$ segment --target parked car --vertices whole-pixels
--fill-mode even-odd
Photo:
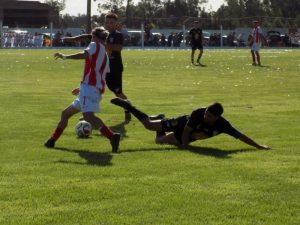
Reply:
[[[124,45],[127,46],[140,46],[141,44],[142,36],[142,32],[139,30],[136,30],[132,31],[128,31],[128,35],[126,39],[124,39]]]
[[[283,42],[282,40],[283,38],[280,32],[278,31],[268,31],[267,34],[266,38],[267,40],[268,46],[273,47],[278,47],[283,46]]]
[[[208,46],[209,44],[211,34],[208,32],[204,31],[202,32],[203,36],[203,46]]]

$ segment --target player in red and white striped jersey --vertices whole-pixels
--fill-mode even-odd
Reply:
[[[105,83],[106,73],[109,72],[109,60],[104,46],[101,42],[105,41],[107,34],[104,28],[95,28],[92,32],[92,40],[88,47],[82,52],[70,55],[65,55],[61,53],[55,53],[55,58],[68,59],[85,59],[85,63],[80,88],[79,96],[62,112],[60,120],[54,132],[45,144],[46,147],[53,148],[56,142],[63,132],[63,131],[67,126],[69,118],[78,113],[82,112],[84,120],[88,121],[93,127],[97,129],[105,136],[109,139],[112,146],[112,151],[117,153],[120,139],[120,133],[115,133],[103,123],[104,122],[93,113],[100,112],[100,105],[101,97],[105,89]]]
[[[253,25],[254,27],[252,31],[252,36],[250,40],[251,52],[253,63],[251,64],[255,66],[257,65],[261,66],[260,56],[259,51],[263,43],[265,46],[266,42],[266,41],[263,35],[261,27],[259,26],[259,22],[257,21],[253,21]]]

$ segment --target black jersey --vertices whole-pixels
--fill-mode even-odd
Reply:
[[[112,52],[108,52],[108,54],[110,62],[110,68],[111,72],[117,71],[115,72],[122,72],[123,70],[123,65],[122,61],[121,52],[119,51],[110,51]],[[110,33],[108,37],[107,38],[107,43],[112,44],[118,44],[123,45],[123,36],[119,31],[115,31],[111,33]]]
[[[191,37],[191,42],[194,43],[202,43],[202,29],[200,28],[192,28],[189,33]]]
[[[240,133],[239,131],[232,127],[230,123],[224,118],[223,117],[219,117],[212,127],[205,123],[204,116],[206,108],[200,108],[195,110],[194,110],[189,118],[188,123],[187,121],[187,126],[191,127],[193,130],[192,132],[198,133],[199,132],[203,132],[209,137],[215,136],[222,133],[225,133],[236,138],[239,138],[241,134]]]

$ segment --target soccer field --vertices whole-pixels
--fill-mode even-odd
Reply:
[[[124,112],[109,102],[114,96],[108,89],[104,94],[99,115],[114,131],[121,132],[120,154],[111,154],[110,142],[95,131],[89,139],[77,139],[73,128],[81,115],[74,116],[53,150],[46,149],[43,145],[56,126],[62,110],[74,100],[70,90],[79,85],[84,61],[68,60],[53,60],[53,54],[56,50],[0,50],[0,95],[1,99],[0,158],[0,225],[118,225],[170,224],[236,225],[300,225],[300,217],[300,50],[262,49],[261,54],[263,67],[252,66],[250,50],[205,50],[202,62],[206,67],[190,65],[190,51],[155,51],[123,50],[124,76],[124,91],[134,105],[149,114],[165,113],[167,117],[189,114],[196,108],[218,101],[224,105],[224,116],[235,127],[259,143],[271,146],[273,150],[258,150],[224,134],[213,138],[192,143],[190,150],[182,150],[172,146],[154,144],[155,133],[147,130],[134,118],[129,124],[124,123]],[[73,53],[79,50],[58,50],[65,53]]]

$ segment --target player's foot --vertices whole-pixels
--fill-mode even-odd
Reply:
[[[55,140],[54,140],[50,138],[44,145],[45,147],[50,148],[54,148],[55,146]]]
[[[112,151],[113,153],[117,153],[119,148],[120,136],[121,136],[120,133],[114,133],[111,139],[110,138],[110,143],[112,147]]]
[[[125,113],[125,121],[127,122],[131,121],[131,113],[130,112],[126,110]]]
[[[159,114],[157,115],[149,116],[149,119],[152,120],[161,120],[165,118],[165,115],[163,114]]]
[[[255,66],[257,65],[256,62],[253,62],[252,65]]]
[[[115,98],[111,99],[111,103],[115,105],[119,106],[125,109],[129,109],[131,105],[129,101],[127,100],[122,99],[117,97],[118,98]]]

